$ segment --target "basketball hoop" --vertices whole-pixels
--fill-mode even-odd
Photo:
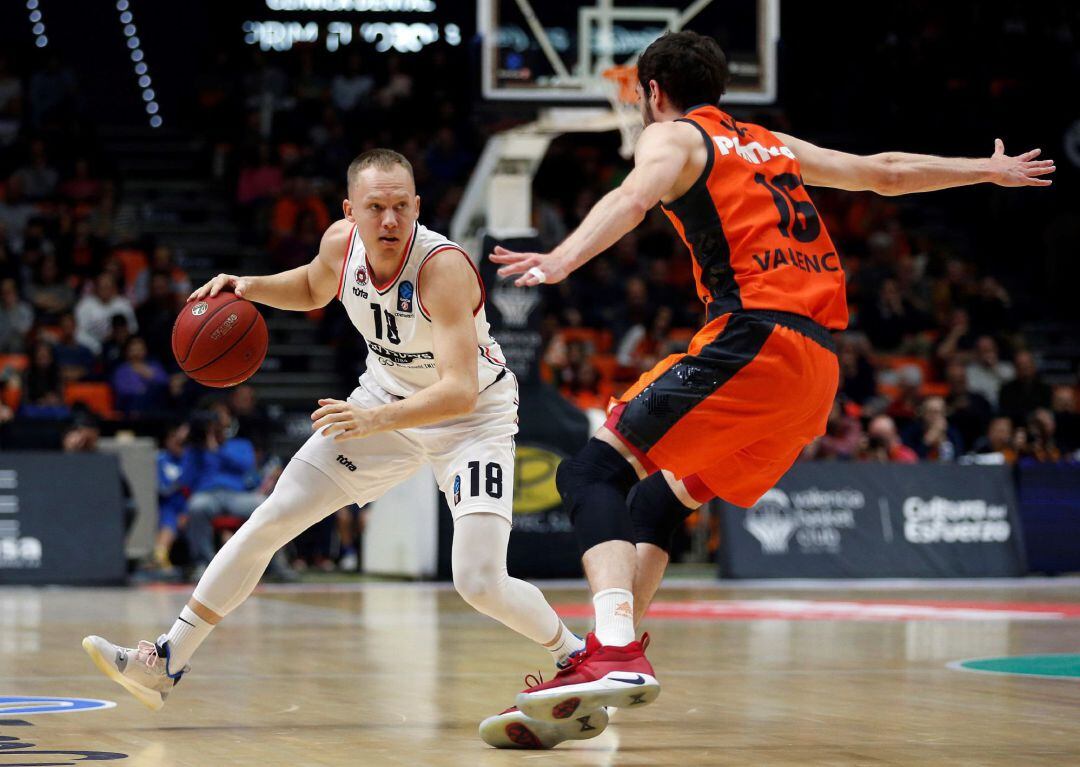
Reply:
[[[640,112],[637,103],[637,65],[617,65],[606,69],[601,73],[604,92],[617,119],[622,141],[619,153],[628,160],[633,154],[635,144],[643,128]]]

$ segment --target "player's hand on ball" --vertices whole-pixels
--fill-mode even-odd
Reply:
[[[365,437],[374,432],[374,423],[372,417],[372,411],[363,409],[344,401],[333,399],[320,399],[317,403],[321,406],[311,414],[313,431],[323,430],[324,436],[334,436],[334,441],[338,442]]]
[[[1053,181],[1039,177],[1053,173],[1056,169],[1053,160],[1036,160],[1041,153],[1041,149],[1034,149],[1014,157],[1006,156],[1002,139],[995,139],[995,153],[990,158],[993,183],[1006,187],[1033,186],[1049,186]]]
[[[505,265],[498,270],[498,275],[503,278],[519,274],[523,275],[514,282],[517,287],[525,287],[557,283],[565,279],[572,270],[563,257],[555,253],[521,253],[512,251],[497,245],[489,257],[492,262]]]
[[[201,287],[196,290],[189,296],[188,301],[202,300],[208,297],[214,297],[224,290],[229,289],[237,296],[243,298],[245,292],[250,285],[250,279],[222,273],[217,275]]]

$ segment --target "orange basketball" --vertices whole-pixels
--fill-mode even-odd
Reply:
[[[264,319],[254,304],[229,292],[223,292],[214,297],[186,303],[174,324],[172,335],[172,350],[181,369],[190,377],[203,385],[219,388],[234,386],[244,381],[256,372],[265,358],[268,346],[268,332]]]

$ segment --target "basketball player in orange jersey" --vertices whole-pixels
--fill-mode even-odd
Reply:
[[[301,532],[346,504],[371,502],[427,464],[432,467],[455,521],[452,565],[455,588],[471,606],[549,649],[558,667],[583,648],[582,639],[571,634],[535,586],[507,575],[506,552],[511,527],[518,396],[516,379],[505,366],[498,343],[490,336],[484,308],[484,287],[470,258],[458,245],[418,223],[419,203],[410,163],[397,152],[380,148],[360,155],[347,169],[348,197],[343,202],[344,218],[329,226],[311,263],[277,275],[245,277],[220,274],[190,296],[193,303],[227,289],[252,301],[286,310],[309,311],[338,298],[368,345],[367,370],[347,400],[322,399],[311,416],[313,434],[286,467],[273,492],[216,555],[171,629],[156,640],[125,648],[91,635],[82,644],[100,669],[152,709],[160,709],[194,653],[220,621],[249,597],[276,551]],[[530,723],[528,743],[549,746],[568,738],[583,739],[600,734],[608,720],[603,711],[556,724]],[[487,738],[494,745],[512,745],[518,728],[502,728]]]
[[[635,642],[635,607],[640,618],[661,581],[672,531],[692,510],[713,497],[749,507],[787,471],[805,445],[823,433],[838,384],[838,365],[830,332],[846,328],[848,314],[841,260],[805,188],[814,185],[895,195],[983,183],[1005,186],[1046,186],[1055,167],[1036,150],[1008,157],[1000,140],[989,159],[959,159],[891,152],[863,157],[827,149],[735,119],[717,107],[727,79],[727,60],[715,41],[689,31],[665,34],[645,49],[638,62],[638,92],[645,128],[635,148],[635,167],[622,184],[599,201],[575,232],[550,253],[517,253],[498,248],[491,257],[520,287],[559,282],[632,230],[658,201],[690,251],[697,291],[705,307],[706,323],[691,341],[688,352],[666,358],[618,399],[606,423],[584,449],[558,467],[557,484],[573,519],[595,607],[595,633],[587,636],[587,650],[554,679],[519,693],[516,706],[530,717],[552,721],[606,706],[635,707],[652,701],[661,690],[644,652],[647,641]]]

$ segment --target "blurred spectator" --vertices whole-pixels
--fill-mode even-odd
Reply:
[[[45,67],[36,69],[29,82],[29,100],[32,126],[39,127],[48,122],[62,119],[74,111],[77,88],[77,80],[72,70],[63,66],[57,56],[51,56]]]
[[[901,294],[897,281],[890,277],[882,283],[874,301],[860,314],[860,324],[876,348],[885,351],[896,351],[907,345],[910,338],[927,327],[927,319]]]
[[[54,356],[60,368],[62,378],[65,382],[82,380],[96,371],[96,359],[94,353],[86,346],[78,342],[75,335],[76,328],[74,316],[71,312],[66,312],[59,317],[57,325],[57,331],[53,346]]]
[[[134,335],[131,330],[126,318],[122,315],[116,315],[111,318],[110,325],[110,333],[102,346],[100,356],[104,373],[107,378],[111,379],[114,372],[125,360],[128,341]]]
[[[34,319],[34,313],[31,305],[20,299],[16,282],[13,278],[8,277],[0,281],[0,353],[22,353],[26,347],[26,336],[33,325]]]
[[[177,423],[168,426],[157,460],[158,507],[159,514],[158,529],[154,551],[155,562],[163,571],[171,568],[170,553],[186,514],[187,498],[190,492],[191,470],[191,455],[186,443],[191,429],[186,423]]]
[[[24,246],[23,235],[31,219],[38,214],[38,208],[25,199],[23,182],[18,176],[8,178],[4,199],[0,203],[0,229],[7,232],[7,244],[13,251],[22,251]]]
[[[975,359],[967,366],[968,387],[970,391],[980,394],[996,409],[998,405],[1000,389],[1003,384],[1013,379],[1016,371],[1011,364],[1000,360],[997,343],[992,337],[983,335],[978,338],[975,345]]]
[[[137,332],[138,326],[133,307],[128,299],[119,294],[115,277],[106,271],[96,277],[94,284],[94,292],[86,295],[76,304],[75,313],[79,342],[100,353],[103,344],[113,332],[112,318],[119,315],[126,320],[128,329],[132,332]]]
[[[899,368],[896,372],[897,393],[886,409],[886,413],[904,429],[916,419],[922,399],[923,371],[918,365],[908,364]]]
[[[621,339],[616,354],[618,364],[639,374],[648,370],[669,353],[673,314],[672,309],[668,306],[659,306],[648,325],[640,324],[631,327]]]
[[[1052,402],[1052,409],[1056,425],[1057,442],[1063,452],[1070,454],[1080,451],[1080,410],[1077,405],[1077,391],[1073,387],[1065,386],[1058,386],[1053,389]]]
[[[315,227],[321,233],[330,225],[330,218],[326,205],[314,191],[307,180],[293,177],[284,183],[283,194],[275,204],[271,216],[271,225],[274,233],[279,236],[285,236],[296,231],[302,213],[309,212],[314,217]]]
[[[13,143],[18,134],[20,126],[22,113],[22,84],[20,78],[11,72],[7,58],[0,55],[0,147],[7,146]]]
[[[172,292],[177,300],[177,308],[186,300],[192,291],[191,281],[186,272],[176,263],[172,249],[166,245],[157,245],[151,253],[149,268],[139,273],[133,291],[136,303],[141,304],[150,298],[153,292],[151,283],[156,274],[165,274],[169,279]]]
[[[197,578],[215,554],[213,520],[224,515],[246,520],[264,500],[264,495],[253,491],[258,482],[255,452],[252,442],[243,438],[229,436],[235,424],[228,408],[223,402],[217,402],[199,416],[192,431],[192,493],[188,505],[188,520],[186,535]]]
[[[1001,417],[996,417],[990,423],[986,433],[976,441],[972,452],[978,454],[1000,454],[1006,464],[1012,465],[1016,462],[1018,455],[1015,445],[1015,436],[1012,422],[1009,418]]]
[[[947,362],[955,358],[962,353],[966,355],[974,348],[975,338],[971,330],[970,320],[967,311],[961,308],[953,310],[950,315],[949,323],[943,336],[936,350],[936,355],[939,361]]]
[[[1015,324],[1013,318],[1015,314],[1009,294],[997,279],[987,274],[980,280],[974,294],[968,301],[968,309],[974,326],[986,333],[997,335],[1012,328]]]
[[[155,270],[150,277],[150,293],[147,299],[136,311],[137,323],[149,349],[154,350],[156,354],[166,357],[163,361],[171,363],[172,355],[167,352],[171,349],[171,340],[172,328],[179,310],[179,299],[174,291],[169,272],[162,270]]]
[[[1061,460],[1062,456],[1055,439],[1056,425],[1053,412],[1046,408],[1039,408],[1029,415],[1027,421],[1025,433],[1018,438],[1018,443],[1020,458],[1037,462],[1056,462]]]
[[[273,149],[269,143],[264,141],[259,144],[253,156],[246,161],[240,169],[237,190],[237,202],[243,206],[269,202],[281,192],[283,183],[283,172],[279,163],[275,161]]]
[[[59,180],[59,173],[49,162],[44,141],[37,139],[30,142],[28,163],[17,169],[11,177],[18,180],[27,198],[31,200],[44,200],[54,196]]]
[[[56,255],[49,254],[44,256],[40,262],[33,282],[28,292],[28,296],[36,311],[38,321],[43,324],[52,325],[58,321],[60,315],[71,310],[75,303],[75,292],[71,285],[61,275]]]
[[[949,423],[955,427],[965,445],[974,445],[977,440],[984,435],[994,411],[984,396],[968,391],[966,367],[958,361],[952,361],[947,367],[945,376],[948,387],[946,402]]]
[[[910,464],[918,462],[918,457],[915,452],[905,445],[901,440],[894,421],[888,415],[880,415],[872,418],[868,426],[865,440],[859,455],[859,461]]]
[[[39,341],[34,345],[23,388],[23,401],[34,406],[42,406],[50,408],[58,407],[63,405],[62,391],[63,387],[60,369],[56,362],[51,345],[43,341]]]
[[[259,453],[265,454],[270,449],[270,436],[273,429],[273,422],[265,408],[258,401],[256,388],[249,384],[241,384],[229,390],[228,403],[236,424],[236,436],[248,439]]]
[[[904,443],[913,450],[921,460],[936,462],[953,462],[963,451],[962,439],[956,429],[949,424],[946,415],[946,405],[944,399],[938,396],[926,397],[919,407],[919,418],[904,431]]]
[[[116,409],[128,416],[135,416],[142,413],[157,412],[161,410],[165,403],[169,382],[168,376],[159,362],[148,359],[146,342],[140,337],[134,336],[127,339],[124,349],[125,361],[117,366],[112,375],[112,384],[115,397]]]
[[[865,338],[847,333],[838,337],[837,341],[840,372],[840,392],[849,400],[859,405],[866,405],[877,393],[877,386],[873,366],[869,358],[869,346]]]
[[[319,244],[322,236],[323,230],[319,228],[315,214],[309,210],[303,210],[296,218],[296,230],[283,236],[274,251],[274,261],[276,269],[283,271],[295,268],[310,262],[312,253],[318,252]]]
[[[864,435],[859,419],[845,412],[845,404],[842,397],[837,397],[833,404],[824,435],[806,447],[801,457],[802,460],[829,460],[833,459],[848,460],[855,457],[864,439]]]
[[[358,53],[351,53],[347,60],[345,71],[335,75],[331,82],[331,98],[335,107],[343,113],[349,113],[363,105],[374,86],[374,78],[364,70],[362,59]]]
[[[88,159],[80,157],[75,162],[73,175],[60,184],[59,192],[62,197],[73,202],[81,202],[90,203],[96,201],[101,197],[103,190],[103,184],[101,180],[92,176]]]
[[[999,395],[999,412],[1012,419],[1014,423],[1023,423],[1031,412],[1039,408],[1049,408],[1051,404],[1052,390],[1039,376],[1034,356],[1028,350],[1020,350],[1014,356],[1015,378],[1002,386]]]

